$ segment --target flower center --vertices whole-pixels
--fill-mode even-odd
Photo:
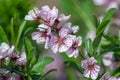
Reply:
[[[90,70],[94,70],[94,65],[88,65],[88,69]]]
[[[63,39],[59,38],[58,39],[58,44],[62,44],[63,43]]]
[[[79,47],[78,46],[76,42],[71,46],[75,49]]]

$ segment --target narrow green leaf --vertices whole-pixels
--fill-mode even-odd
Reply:
[[[91,39],[90,38],[86,40],[85,46],[87,51],[90,56],[92,56],[94,51],[93,49],[93,45]]]
[[[112,36],[107,34],[103,35],[103,37],[109,41],[111,41],[113,43],[118,43],[119,41],[119,40]]]
[[[52,72],[57,71],[57,69],[52,69],[50,70],[43,75],[40,79],[40,80],[44,80],[45,77]]]
[[[100,23],[101,22],[97,19],[96,15],[93,15],[93,18],[94,24],[96,28],[97,29]]]
[[[26,37],[24,39],[25,48],[27,59],[28,60],[32,58],[35,51],[35,49],[32,45],[30,40]]]
[[[118,37],[119,43],[120,41],[120,32],[119,30]]]
[[[115,77],[120,76],[120,67],[118,67],[112,74],[112,76],[117,76]]]
[[[79,66],[78,68],[78,66],[75,62],[71,61],[65,61],[64,63],[68,66],[69,66],[77,70],[82,74],[83,72],[80,68]]]
[[[102,33],[103,33],[105,29],[107,26],[107,25],[110,21],[111,20],[106,20],[104,21],[98,26],[96,34],[97,36]]]
[[[104,53],[113,51],[119,49],[120,49],[120,45],[115,45],[111,46],[106,49],[99,54],[104,54]]]
[[[25,26],[26,22],[25,20],[20,26],[19,29],[17,38],[16,42],[16,46],[17,48],[20,41],[21,36]]]
[[[104,16],[103,21],[108,20],[112,17],[115,12],[116,9],[114,8],[109,9],[105,14],[105,18]]]
[[[96,51],[101,41],[103,33],[100,34],[96,37],[95,38],[93,42],[93,47],[95,52]]]
[[[0,28],[0,41],[4,42],[9,43],[7,36],[2,27],[1,25]]]
[[[14,18],[11,18],[11,37],[13,42],[15,42],[14,33]]]
[[[108,10],[105,15],[103,19],[102,20],[101,24],[98,26],[96,34],[98,35],[102,33],[102,31],[103,33],[107,25],[110,21],[110,19],[114,13],[115,12],[115,8],[112,8]]]
[[[32,71],[37,72],[41,74],[44,74],[44,70],[47,65],[54,61],[54,59],[50,57],[44,57],[42,58],[35,64],[31,70]]]

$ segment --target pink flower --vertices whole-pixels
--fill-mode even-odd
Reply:
[[[12,54],[14,50],[14,46],[11,46],[11,47],[7,44],[4,42],[0,45],[0,59],[3,59],[10,56]]]
[[[29,14],[25,16],[25,20],[34,20],[39,21],[40,19],[40,13],[39,9],[35,7],[34,9],[29,11],[28,13]]]
[[[45,24],[49,26],[52,26],[53,25],[55,20],[57,19],[58,15],[58,9],[55,7],[54,6],[51,10],[49,7],[49,6],[43,6],[40,12],[40,16],[44,21]]]
[[[23,51],[20,57],[20,58],[17,59],[17,63],[22,67],[24,67],[26,63],[26,53],[24,52]]]
[[[104,5],[106,9],[107,10],[111,8],[118,8],[119,6],[120,1],[118,0],[93,0],[96,5]]]
[[[115,77],[111,77],[107,80],[119,80]]]
[[[41,24],[40,26],[39,24],[38,30],[39,28],[39,32],[33,32],[32,34],[32,38],[34,41],[35,39],[38,44],[42,44],[45,43],[45,48],[47,49],[48,48],[49,36],[51,32],[51,29],[47,26],[43,24]]]
[[[82,40],[80,36],[76,37],[78,38],[73,39],[73,41],[72,45],[67,51],[68,56],[71,57],[75,57],[76,58],[78,56],[79,52],[79,48],[82,42]]]
[[[102,76],[103,77],[99,79],[102,80],[120,80],[119,76],[118,78],[116,77],[110,77],[110,73],[108,72],[107,72]]]
[[[113,53],[114,52],[110,52],[106,53],[103,57],[103,62],[104,66],[108,67],[112,70],[115,70],[116,68],[116,64],[117,64],[114,58]]]
[[[110,74],[111,73],[107,72],[102,76],[103,77],[99,79],[101,80],[108,80],[110,76]]]
[[[52,36],[51,43],[51,48],[54,53],[58,52],[56,51],[63,52],[67,51],[72,44],[72,37],[68,36],[68,30],[63,28],[61,28],[57,36]]]
[[[67,33],[72,34],[76,34],[74,33],[78,32],[79,28],[79,26],[75,25],[76,26],[71,26],[73,25],[69,22],[67,23],[62,27],[68,29],[70,31]]]
[[[94,65],[98,62],[93,58],[95,57],[92,57],[86,60],[84,60],[81,62],[81,66],[84,70],[85,68],[84,74],[83,75],[88,78],[90,78],[94,80],[97,79],[98,75],[99,70],[100,72],[100,67],[96,65]]]

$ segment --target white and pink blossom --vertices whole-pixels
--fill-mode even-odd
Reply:
[[[52,26],[57,18],[58,18],[58,9],[55,7],[51,8],[53,9],[48,8],[50,7],[46,5],[45,7],[44,5],[40,11],[40,17],[44,20],[44,24],[49,25],[47,26]]]
[[[26,63],[26,53],[24,52],[22,52],[20,56],[17,60],[18,65],[21,65],[19,66],[24,67]]]
[[[72,44],[72,39],[69,35],[68,37],[68,30],[63,28],[61,29],[60,30],[57,36],[53,36],[51,40],[52,41],[51,48],[54,53],[57,53],[57,51],[62,52],[63,52],[67,51]]]
[[[69,22],[65,24],[64,24],[63,28],[65,28],[69,30],[69,32],[67,33],[72,34],[76,34],[74,33],[78,32],[79,28],[79,26],[75,25],[76,26],[71,26],[73,25]]]
[[[82,40],[80,36],[76,37],[78,38],[73,39],[73,41],[72,45],[67,51],[67,55],[70,57],[75,57],[76,58],[78,56],[79,52],[79,48],[82,43]]]
[[[25,20],[34,20],[39,21],[40,19],[40,11],[36,6],[34,9],[29,11],[28,13],[29,14],[25,16]]]
[[[14,50],[14,46],[11,46],[11,47],[7,44],[4,42],[0,45],[0,59],[3,59],[10,56],[12,54]]]
[[[97,79],[99,71],[100,71],[100,68],[97,64],[96,66],[97,61],[93,58],[95,57],[92,57],[86,60],[84,60],[81,62],[81,66],[84,70],[85,68],[84,75],[83,73],[84,77],[90,78],[94,80]]]
[[[117,65],[117,64],[114,58],[113,53],[114,52],[110,52],[106,53],[103,57],[103,61],[102,59],[104,66],[105,66],[111,69],[111,70],[115,70]]]
[[[102,76],[103,77],[99,79],[101,80],[108,80],[110,78],[110,74],[111,73],[107,72]]]
[[[40,30],[37,32],[33,32],[32,34],[32,38],[34,41],[35,39],[38,44],[42,44],[45,43],[45,48],[47,49],[48,48],[49,36],[51,32],[51,30],[52,29],[48,28],[49,27],[43,24],[42,24],[40,25],[39,25],[38,29]]]
[[[96,5],[104,5],[106,9],[107,10],[111,8],[116,8],[116,10],[119,6],[120,1],[118,0],[93,0]]]

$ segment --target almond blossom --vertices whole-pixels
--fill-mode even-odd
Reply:
[[[4,42],[0,45],[0,59],[3,59],[9,56],[13,53],[14,49],[14,46],[11,46],[11,47],[7,44]]]
[[[110,76],[110,74],[111,73],[107,72],[102,76],[103,77],[99,79],[101,80],[108,80]]]
[[[40,11],[40,15],[42,19],[43,19],[45,24],[49,26],[52,26],[53,25],[55,20],[57,19],[58,15],[58,9],[55,7],[51,8],[53,9],[48,8],[50,7],[46,5],[45,7],[44,5]]]
[[[111,73],[107,72],[102,76],[103,77],[99,79],[102,80],[120,80],[119,76],[118,78],[116,77],[111,76],[110,78],[110,74]]]
[[[65,26],[62,26],[70,31],[67,33],[72,34],[76,34],[74,33],[78,32],[79,28],[79,26],[75,25],[76,26],[71,26],[73,25],[69,22],[67,23],[63,25]]]
[[[97,79],[99,71],[100,71],[100,67],[96,65],[94,65],[98,62],[93,58],[95,57],[92,57],[86,60],[84,60],[81,62],[81,66],[84,70],[85,68],[84,74],[83,75],[88,78],[90,78],[94,80]]]
[[[29,14],[25,16],[25,20],[34,20],[39,21],[40,19],[40,12],[38,8],[36,6],[34,9],[29,11],[28,13]]]
[[[24,67],[26,63],[26,53],[24,52],[22,52],[20,56],[21,57],[17,59],[17,63],[22,67]]]
[[[118,0],[93,0],[96,5],[104,5],[106,9],[107,10],[111,8],[118,8],[119,6],[120,1]]]
[[[71,57],[75,57],[76,58],[78,56],[79,52],[79,48],[82,42],[81,37],[79,35],[77,38],[73,39],[73,41],[72,45],[67,51],[68,56]]]
[[[45,47],[47,50],[48,46],[49,36],[51,32],[51,31],[50,27],[48,30],[47,28],[49,27],[43,24],[39,25],[38,29],[40,30],[37,32],[33,32],[32,34],[32,38],[34,41],[35,39],[38,44],[42,44],[45,43]]]
[[[68,30],[63,28],[59,31],[59,32],[57,36],[53,36],[51,40],[52,40],[52,43],[51,48],[54,53],[58,52],[56,51],[63,52],[67,51],[72,44],[72,37],[68,36]]]
[[[113,53],[114,52],[110,52],[106,53],[103,57],[103,61],[102,59],[104,66],[109,67],[111,70],[115,70],[116,68],[116,64],[117,64],[114,58]]]

